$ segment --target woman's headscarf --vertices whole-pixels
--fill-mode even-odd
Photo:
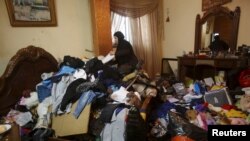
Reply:
[[[119,40],[123,40],[124,38],[124,34],[122,32],[118,31],[114,33],[114,37],[115,35],[118,39]]]

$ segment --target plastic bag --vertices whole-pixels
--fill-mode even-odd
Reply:
[[[146,141],[147,131],[146,123],[141,116],[140,113],[139,109],[133,106],[129,109],[129,110],[126,121],[126,126],[125,139],[126,137],[125,141]]]
[[[183,83],[176,83],[172,85],[178,95],[185,95],[187,93],[185,87]]]
[[[197,141],[207,141],[207,131],[191,123],[186,119],[180,116],[179,114],[169,111],[167,115],[167,118],[169,121],[168,129],[173,137],[178,136],[186,136],[191,139]]]
[[[171,138],[171,141],[195,141],[191,139],[186,136],[175,136]]]

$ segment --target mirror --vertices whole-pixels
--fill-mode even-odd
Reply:
[[[238,34],[238,30],[240,14],[240,8],[236,7],[235,11],[230,11],[228,8],[224,7],[215,7],[205,12],[202,18],[201,18],[199,14],[196,17],[195,37],[195,41],[194,54],[198,54],[200,49],[207,50],[209,50],[208,47],[213,40],[213,38],[215,34],[219,34],[221,39],[225,41],[229,46],[231,52],[235,52],[236,50]]]

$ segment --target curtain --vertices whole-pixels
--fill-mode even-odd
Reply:
[[[112,0],[110,1],[111,11],[112,11],[121,15],[131,17],[137,18],[135,17],[140,17],[148,13],[151,13],[157,7],[158,3],[159,0]]]
[[[135,53],[137,57],[145,62],[143,67],[149,75],[150,77],[154,77],[156,73],[160,73],[161,69],[162,49],[161,40],[162,42],[163,29],[162,4],[162,0],[137,0],[124,0],[111,0],[111,8],[112,12],[111,16],[112,20],[112,35],[116,31],[122,31],[128,41],[130,41],[134,49]],[[122,15],[119,10],[118,13],[113,6],[119,4],[124,7],[125,11]],[[121,3],[125,1],[126,5]],[[130,15],[130,9],[133,9]],[[145,8],[149,10],[141,10]],[[139,13],[135,11],[139,9]],[[130,7],[129,4],[134,5]],[[146,11],[147,13],[141,14]],[[148,8],[145,6],[151,6]],[[132,7],[136,7],[134,10]],[[128,7],[126,10],[126,6]],[[115,2],[115,4],[112,3]]]

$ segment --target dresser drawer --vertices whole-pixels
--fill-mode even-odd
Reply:
[[[195,60],[193,59],[182,59],[181,62],[182,65],[188,65],[186,66],[191,65],[191,66],[195,65]]]
[[[185,81],[185,77],[189,77],[192,79],[196,80],[201,80],[207,77],[214,77],[215,73],[214,75],[215,70],[224,70],[227,72],[226,73],[231,70],[246,66],[247,66],[247,59],[229,58],[198,58],[192,57],[194,58],[184,57],[178,57],[178,78],[179,80],[184,82]],[[194,71],[195,69],[195,73]]]
[[[215,62],[215,66],[219,68],[235,68],[239,65],[237,65],[238,61],[234,60],[216,60]]]

